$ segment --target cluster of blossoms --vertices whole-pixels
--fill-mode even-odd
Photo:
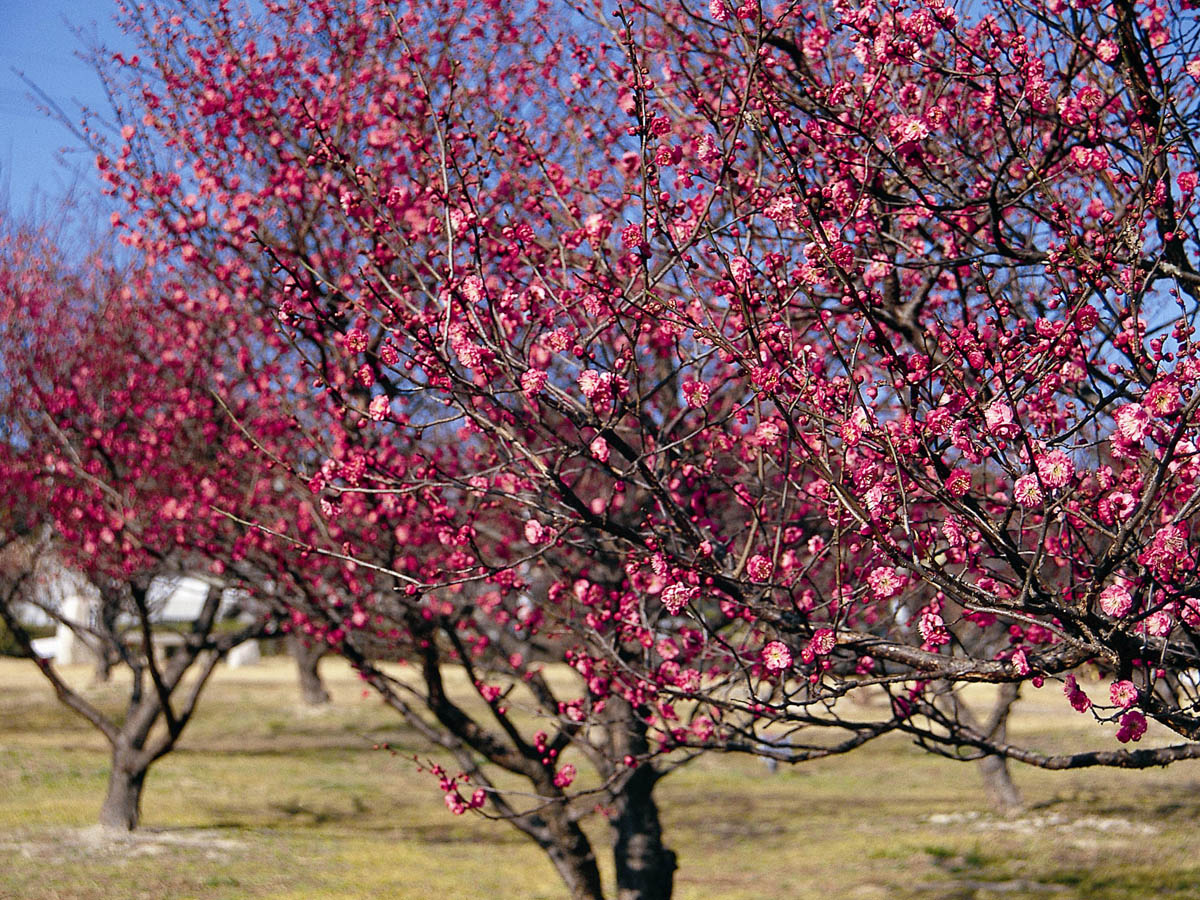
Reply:
[[[462,788],[469,786],[470,778],[465,772],[451,775],[441,766],[435,763],[430,765],[428,771],[438,779],[438,785],[443,794],[446,807],[455,815],[462,815],[469,810],[480,809],[486,804],[487,793],[481,788],[474,789],[469,797],[464,798]]]

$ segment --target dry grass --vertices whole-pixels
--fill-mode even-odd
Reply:
[[[565,893],[542,853],[506,825],[448,814],[429,775],[418,772],[410,756],[428,751],[340,665],[325,663],[335,704],[317,713],[300,705],[287,661],[219,673],[180,749],[156,765],[148,781],[144,806],[145,832],[116,843],[91,827],[102,797],[108,762],[99,736],[58,705],[29,663],[0,659],[0,897],[30,900],[305,898],[561,898]],[[899,739],[887,739],[847,756],[768,774],[759,761],[709,756],[667,779],[659,790],[670,843],[680,855],[677,896],[683,900],[757,900],[761,897],[962,900],[1009,898],[1131,900],[1200,897],[1200,870],[1194,824],[1200,815],[1200,763],[1147,772],[1016,770],[1031,811],[1017,820],[998,820],[987,811],[973,767],[932,758]],[[1093,732],[1049,687],[1026,701],[1013,729],[1047,749],[1067,748]],[[95,701],[115,707],[120,685],[91,691]],[[603,823],[595,822],[592,834],[603,845]],[[371,749],[386,741],[396,753]]]

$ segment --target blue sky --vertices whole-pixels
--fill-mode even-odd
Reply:
[[[73,25],[113,48],[127,43],[112,21],[113,4],[108,0],[0,0],[0,190],[6,189],[13,212],[31,212],[41,197],[49,210],[73,182],[80,179],[93,186],[92,154],[59,152],[78,144],[61,124],[39,111],[28,89],[14,70],[22,72],[76,120],[79,102],[102,109],[106,106],[100,83],[91,68],[74,54],[83,46],[72,30]]]

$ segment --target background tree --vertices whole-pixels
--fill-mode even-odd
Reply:
[[[15,230],[5,235],[0,262],[0,326],[4,334],[2,405],[5,538],[17,541],[1,575],[0,615],[17,642],[52,685],[60,700],[99,730],[112,747],[112,771],[100,819],[107,828],[136,828],[145,776],[153,763],[175,747],[217,662],[234,646],[261,633],[269,621],[260,605],[247,620],[229,621],[222,590],[237,586],[264,595],[255,556],[262,541],[244,534],[215,509],[244,501],[263,511],[279,506],[278,477],[260,466],[258,453],[209,390],[228,373],[222,343],[237,323],[201,319],[178,284],[163,286],[144,267],[120,266],[99,253],[75,266],[62,262],[60,249],[36,231]],[[76,632],[105,659],[119,661],[133,672],[128,702],[118,715],[101,710],[62,677],[52,660],[38,658],[19,610],[30,608]],[[171,655],[161,656],[163,605],[180,576],[206,575],[209,590],[190,620],[178,623]],[[80,571],[99,589],[97,615],[80,620],[64,609],[47,582],[63,564]],[[255,422],[244,389],[238,413]]]
[[[289,654],[296,660],[299,677],[302,699],[309,705],[319,706],[329,702],[330,696],[320,677],[319,670],[320,661],[326,652],[325,645],[306,640],[295,633],[290,633],[286,639]]]

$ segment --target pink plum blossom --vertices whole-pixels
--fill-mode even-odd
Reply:
[[[699,593],[698,588],[681,583],[673,583],[663,590],[660,598],[663,605],[672,615],[678,614],[686,605],[697,597]]]
[[[693,380],[683,382],[682,389],[685,400],[690,408],[700,408],[704,406],[708,403],[710,397],[711,391],[708,385],[702,382]]]
[[[1121,618],[1128,614],[1132,606],[1132,597],[1128,589],[1122,585],[1116,584],[1108,586],[1099,594],[1099,605],[1104,613],[1113,618]]]
[[[1029,473],[1018,478],[1013,487],[1013,498],[1018,505],[1025,508],[1032,508],[1040,505],[1044,500],[1043,494],[1036,475]]]
[[[770,579],[773,571],[773,567],[770,560],[766,557],[762,555],[754,555],[749,560],[746,567],[747,573],[751,580],[759,583],[764,582]]]
[[[1139,741],[1147,729],[1147,723],[1144,715],[1140,711],[1131,710],[1121,717],[1116,739],[1123,743]]]
[[[762,653],[763,664],[769,671],[778,672],[785,670],[791,666],[793,661],[792,654],[786,645],[779,641],[771,641],[764,646]]]
[[[944,645],[950,642],[951,637],[940,612],[926,607],[918,617],[918,630],[925,644],[934,647]]]
[[[1069,483],[1074,473],[1075,469],[1073,462],[1067,454],[1060,450],[1054,450],[1040,455],[1035,458],[1038,474],[1043,484],[1050,488],[1054,489],[1063,487]]]
[[[1128,708],[1134,704],[1138,698],[1138,691],[1135,685],[1130,680],[1122,680],[1110,684],[1110,697],[1113,705],[1123,708]]]

